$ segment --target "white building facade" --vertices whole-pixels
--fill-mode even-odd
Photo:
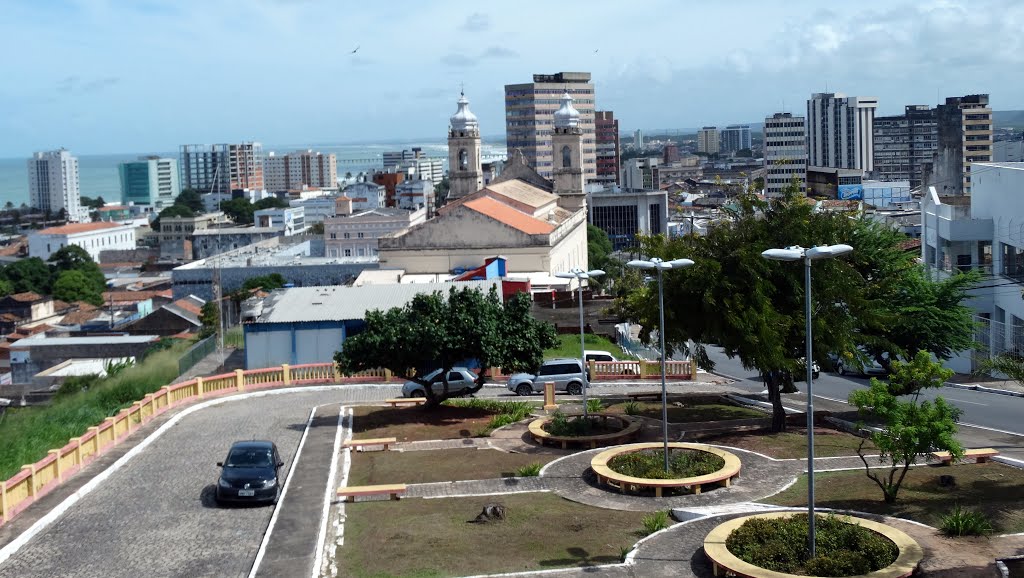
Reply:
[[[254,226],[258,228],[274,228],[282,231],[285,236],[291,236],[305,231],[308,226],[305,221],[305,216],[304,207],[275,208],[258,210],[254,212]]]
[[[64,210],[69,221],[76,222],[83,220],[80,199],[80,189],[78,159],[65,150],[37,152],[27,162],[29,185],[29,200],[31,207],[56,214]]]
[[[152,156],[119,164],[119,174],[121,186],[121,202],[125,205],[131,204],[145,207],[148,210],[157,212],[172,205],[181,191],[177,159]]]
[[[807,103],[807,145],[809,165],[833,168],[858,169],[868,172],[873,171],[874,159],[873,130],[875,112],[878,105],[878,99],[874,97],[847,97],[841,93],[815,93]]]
[[[28,236],[30,257],[39,257],[45,261],[54,253],[67,246],[76,245],[87,251],[94,261],[99,262],[100,252],[107,250],[132,250],[136,249],[135,227],[131,225],[124,225],[108,222],[96,222],[92,223],[77,223],[44,229],[32,233]]]
[[[373,209],[386,207],[386,188],[382,185],[371,182],[359,182],[347,186],[344,190],[344,195],[352,200],[352,211],[364,211]]]
[[[307,188],[326,188],[337,189],[337,162],[336,155],[332,153],[325,154],[311,150],[293,152],[280,155],[270,152],[264,160],[264,184],[266,189],[271,192]]]
[[[794,116],[790,113],[777,113],[764,120],[764,156],[766,173],[765,178],[765,195],[778,196],[796,177],[800,182],[802,191],[807,179],[807,158],[805,117]]]
[[[428,180],[412,180],[410,181],[404,181],[396,186],[396,200],[399,208],[408,210],[423,207],[427,208],[427,218],[433,217],[436,208],[435,201],[434,186],[432,182]]]
[[[378,255],[378,239],[392,233],[402,231],[426,221],[426,208],[422,207],[416,210],[407,210],[399,208],[378,208],[356,213],[350,216],[341,216],[328,219],[324,222],[325,238],[325,256],[329,258],[356,257],[370,257]]]
[[[322,223],[327,219],[336,216],[337,200],[336,196],[322,196],[318,197],[303,199],[293,199],[288,202],[291,207],[301,207],[304,211],[304,220],[306,225],[310,226],[314,224]]]

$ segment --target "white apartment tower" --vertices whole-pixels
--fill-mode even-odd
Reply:
[[[457,199],[480,190],[483,186],[483,177],[481,153],[481,141],[477,118],[469,109],[469,102],[462,92],[459,99],[457,112],[450,118],[450,127],[448,140],[449,158],[449,180],[450,188],[448,199]]]
[[[337,176],[337,162],[336,155],[332,153],[324,154],[310,150],[306,150],[277,155],[272,151],[263,161],[263,170],[264,186],[267,190],[273,192],[289,190],[299,190],[305,188],[334,189],[338,187]]]
[[[553,161],[554,193],[559,196],[558,205],[565,209],[573,212],[586,208],[586,195],[584,190],[583,155],[582,145],[584,132],[580,126],[580,113],[572,105],[573,97],[566,91],[561,98],[561,106],[553,115],[552,155]]]
[[[765,195],[770,196],[778,196],[796,177],[800,182],[801,190],[805,190],[807,158],[805,117],[794,116],[790,113],[777,113],[764,120],[764,154],[766,174],[765,179]]]
[[[862,170],[868,172],[873,170],[873,123],[878,101],[876,97],[848,97],[840,93],[815,93],[807,103],[807,115],[806,119],[807,133],[808,164],[813,166]]]
[[[30,204],[34,208],[56,214],[64,210],[68,221],[77,222],[81,219],[80,202],[80,189],[78,159],[62,148],[56,151],[36,152],[28,161],[28,169]]]
[[[716,126],[705,126],[697,132],[697,151],[708,154],[716,154],[720,152],[720,133]]]

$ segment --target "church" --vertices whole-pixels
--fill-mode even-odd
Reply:
[[[457,112],[451,117],[448,135],[450,192],[446,204],[438,210],[436,217],[418,225],[379,239],[380,269],[402,269],[407,274],[446,274],[479,267],[489,258],[503,256],[509,277],[523,277],[549,284],[553,275],[577,267],[587,270],[587,215],[584,185],[582,144],[583,134],[572,98],[567,92],[561,97],[561,107],[555,112],[552,140],[554,167],[552,180],[543,177],[528,165],[520,151],[510,151],[510,159],[499,176],[484,187],[479,124],[464,94],[460,95]]]

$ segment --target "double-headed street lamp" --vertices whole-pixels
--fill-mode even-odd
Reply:
[[[556,273],[555,276],[559,278],[577,279],[579,290],[579,315],[581,347],[581,361],[583,372],[583,410],[584,420],[588,419],[587,396],[587,391],[589,387],[589,377],[587,371],[587,366],[585,348],[585,331],[583,307],[583,281],[592,278],[605,275],[605,271],[597,269],[589,271],[584,271],[579,268],[574,268],[569,271]]]
[[[814,499],[814,434],[812,336],[811,305],[811,265],[812,261],[837,257],[853,251],[852,246],[844,244],[806,248],[794,246],[783,249],[769,249],[762,252],[763,257],[770,260],[789,261],[803,260],[805,265],[805,298],[806,346],[804,362],[806,372],[807,394],[807,459],[808,483],[809,549],[811,558],[816,557]]]
[[[659,293],[659,329],[661,360],[662,412],[662,417],[664,449],[664,469],[668,473],[669,465],[667,402],[666,365],[665,325],[664,316],[663,276],[663,271],[691,266],[695,263],[689,259],[678,259],[670,261],[663,261],[659,258],[652,258],[648,260],[633,260],[628,262],[627,266],[638,269],[656,269]]]

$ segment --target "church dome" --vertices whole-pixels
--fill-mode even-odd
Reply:
[[[572,105],[572,98],[566,90],[561,99],[562,103],[560,108],[554,114],[554,126],[557,128],[570,128],[578,126],[580,113]]]
[[[458,101],[458,110],[450,119],[451,128],[458,131],[478,129],[478,124],[477,117],[468,109],[469,102],[462,92]]]

